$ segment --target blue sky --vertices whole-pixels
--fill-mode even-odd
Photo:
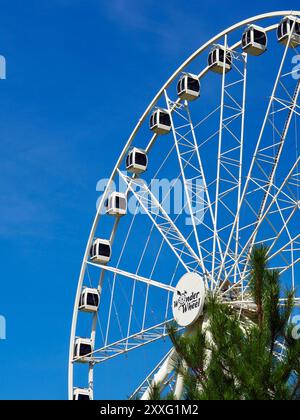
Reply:
[[[136,122],[151,99],[163,83],[185,58],[214,34],[240,20],[267,11],[298,8],[299,1],[240,2],[236,1],[190,1],[168,0],[161,2],[153,0],[12,0],[8,1],[0,0],[0,53],[7,58],[7,81],[0,81],[0,132],[1,146],[0,162],[1,174],[0,219],[1,268],[0,293],[0,315],[5,315],[7,322],[7,341],[0,341],[0,399],[64,399],[67,395],[67,367],[69,336],[74,297],[81,260],[95,210],[97,179],[109,175],[124,144]]]

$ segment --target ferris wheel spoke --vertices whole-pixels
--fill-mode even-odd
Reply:
[[[216,258],[216,241],[214,238],[213,249],[214,263],[212,272],[217,274],[217,284],[224,273],[221,272],[226,268],[226,260],[230,254],[237,256],[239,239],[239,220],[238,207],[240,202],[241,196],[244,144],[245,118],[245,113],[247,86],[247,54],[238,54],[235,50],[232,54],[232,60],[233,68],[231,74],[231,79],[227,81],[228,77],[225,70],[225,65],[223,70],[222,85],[221,104],[217,167],[215,207],[215,235],[222,232],[223,239],[226,245],[221,255],[221,261],[225,263],[215,266]],[[230,237],[231,227],[235,223],[235,228],[233,232],[235,243],[232,245],[227,242]],[[227,42],[225,38],[225,50],[228,51]],[[219,217],[219,213],[225,214],[227,217]],[[221,222],[222,218],[228,223]],[[233,248],[234,254],[230,249]],[[227,272],[225,276],[227,279]]]
[[[197,139],[196,134],[195,127],[192,121],[191,114],[188,103],[185,104],[186,110],[190,126],[190,132],[191,132],[197,156],[198,162],[198,166],[200,170],[200,178],[203,184],[204,200],[207,206],[208,210],[209,218],[209,222],[205,222],[206,218],[206,213],[204,208],[203,215],[201,222],[201,228],[206,228],[209,236],[210,232],[215,236],[214,226],[215,228],[216,222],[214,216],[213,206],[210,193],[209,186],[207,182],[200,150],[200,145]],[[217,232],[216,241],[220,258],[223,256],[222,245],[222,239],[219,235],[219,232]],[[213,255],[208,252],[207,253],[211,258],[210,263],[211,268],[212,264]],[[207,242],[207,239],[205,239],[200,243],[200,247],[205,242]],[[225,275],[227,275],[226,270],[225,271]],[[211,238],[212,243],[213,238]]]
[[[192,222],[194,234],[200,259],[203,261],[204,265],[211,263],[211,255],[203,245],[204,241],[200,242],[198,230],[200,230],[202,237],[207,237],[210,229],[204,221],[206,215],[210,216],[210,225],[214,226],[212,205],[201,158],[193,124],[190,113],[187,101],[183,103],[171,102],[165,90],[165,97],[169,113],[170,112],[172,129],[182,180],[183,180],[187,205]],[[218,236],[217,241],[219,253],[222,252],[220,240]]]
[[[279,300],[281,306],[285,306],[288,302],[288,299],[284,298],[281,298],[280,301]],[[297,307],[297,309],[300,305],[300,300],[299,298],[295,298],[294,301],[295,307]]]
[[[275,205],[274,211],[271,207],[266,218],[266,222],[268,223],[275,235],[270,237],[266,236],[258,241],[255,240],[254,244],[257,245],[265,242],[272,248],[280,238],[284,231],[288,231],[288,224],[291,220],[299,208],[298,199],[296,202],[294,198],[289,197],[282,189],[281,193],[282,197],[275,196],[275,192],[269,195],[272,200],[274,207]],[[279,230],[275,228],[275,224],[271,221],[274,217],[279,215],[281,220],[283,224],[282,228]],[[242,230],[246,230],[256,226],[258,222],[253,222],[248,225],[244,226]],[[258,215],[253,208],[249,202],[245,200],[249,208],[257,219]],[[277,187],[273,189],[278,191]],[[280,208],[280,202],[283,205]],[[270,245],[268,243],[274,241]]]
[[[164,364],[169,358],[173,352],[173,347],[162,359],[155,367],[147,376],[145,379],[137,388],[132,394],[129,399],[131,400],[138,399],[136,398],[141,399],[145,393],[146,392],[148,391],[149,387],[153,386],[153,378],[155,374],[159,371]]]
[[[297,102],[299,96],[300,90],[300,81],[298,81],[296,88],[294,93],[293,102],[289,108],[288,116],[285,123],[283,132],[281,134],[281,140],[279,148],[274,162],[274,166],[270,176],[268,188],[264,196],[259,213],[259,217],[263,213],[268,201],[270,191],[274,185],[274,180],[276,172],[282,153],[283,148],[292,120],[294,113],[295,106]]]
[[[150,289],[157,289],[166,290],[167,296],[167,300],[164,320],[167,321],[168,319],[170,307],[170,299],[173,294],[175,289],[172,286],[176,277],[180,262],[177,260],[173,274],[170,278],[169,287],[165,284],[153,281],[153,276],[157,266],[164,244],[164,240],[162,239],[160,246],[156,255],[155,261],[151,271],[150,276],[146,278],[139,275],[140,270],[142,266],[155,226],[152,225],[144,248],[139,262],[134,274],[126,272],[119,269],[120,265],[120,258],[116,269],[109,268],[114,272],[114,285],[117,280],[117,276],[121,277],[125,275],[132,279],[132,290],[130,302],[125,296],[127,302],[130,308],[129,315],[128,324],[126,327],[127,335],[129,338],[132,327],[132,320],[134,319],[136,324],[144,331],[146,323],[148,312],[153,310],[149,301]],[[137,287],[137,283],[142,283],[146,284],[146,294],[143,298],[144,302],[143,319],[141,324],[135,308],[135,298]],[[108,332],[106,338],[103,342],[105,347],[108,341]],[[102,267],[102,275],[104,275],[106,266]],[[111,303],[111,309],[114,304],[112,294]],[[111,316],[109,316],[108,327],[109,330]],[[119,326],[121,333],[121,337],[123,337],[121,327]],[[122,285],[123,281],[118,283]],[[98,314],[96,314],[96,315],[98,319]],[[117,318],[118,320],[118,313]]]
[[[150,289],[150,285],[148,283],[146,292],[144,310],[143,315],[142,328],[144,329],[145,327],[147,312],[149,296]],[[162,238],[155,260],[155,261],[150,274],[151,279],[154,274],[154,272],[157,266],[163,247],[165,243],[164,239]],[[168,318],[168,313],[170,308],[171,296],[173,295],[173,291],[168,291],[165,311],[165,315],[164,319],[167,320]],[[172,286],[176,280],[176,278],[180,264],[180,260],[177,260],[175,266],[169,285]],[[143,256],[142,257],[138,265],[137,273],[138,273],[142,263]],[[187,237],[187,241],[189,241],[190,237],[193,233],[192,231]],[[175,218],[175,224],[179,218],[180,214]],[[155,227],[153,224],[151,227],[151,234]],[[128,331],[128,336],[130,331],[130,320],[129,322]],[[145,248],[142,255],[144,255],[146,250],[147,244]],[[182,257],[183,253],[181,252],[180,256]],[[131,310],[133,310],[133,304]]]
[[[287,252],[287,244],[290,245],[292,247],[295,239],[293,240],[290,232],[289,225],[293,222],[299,224],[299,202],[292,190],[296,170],[296,176],[298,173],[298,167],[297,160],[293,170],[284,186],[286,190],[274,188],[277,192],[276,194],[269,193],[269,195],[272,199],[272,203],[267,212],[266,222],[270,225],[272,230],[275,234],[275,236],[268,237],[264,236],[259,242],[268,245],[269,249],[269,255],[272,254],[272,258],[280,254],[287,264],[287,262],[282,251]],[[258,245],[256,238],[259,231],[260,233],[263,229],[262,225],[254,235],[251,241],[250,249],[252,249],[254,245]],[[281,250],[273,251],[277,244],[280,244]],[[281,243],[286,241],[282,239],[285,234],[288,242],[284,245]],[[290,252],[293,259],[295,250],[291,248]],[[280,230],[276,229],[274,225],[282,225]],[[249,257],[245,266],[245,270],[248,268],[249,262]],[[295,185],[298,189],[298,184]]]
[[[172,360],[175,352],[173,348],[170,350],[147,376],[143,382],[139,386],[130,397],[130,400],[137,398],[144,400],[148,400],[150,396],[151,388],[156,385],[159,385],[162,393],[167,387],[169,387],[172,381],[175,374],[174,371],[174,366],[172,366]]]
[[[296,275],[295,273],[296,267],[299,261],[300,251],[300,233],[293,237],[289,233],[289,241],[283,245],[281,243],[278,250],[271,255],[270,254],[269,260],[271,264],[276,266],[278,263],[278,259],[282,260],[286,266],[276,267],[272,268],[279,270],[282,274],[287,271],[291,269],[291,275],[289,275],[289,283],[288,288],[291,290],[296,291]]]
[[[151,391],[154,386],[159,386],[160,392],[163,393],[168,387],[176,399],[176,400],[180,400],[182,397],[184,386],[184,380],[182,374],[176,371],[176,363],[177,355],[175,350],[171,348],[171,350],[168,354],[156,368],[152,373],[137,391],[140,394],[141,400],[149,400],[151,396]]]
[[[96,264],[89,262],[88,261],[88,265],[93,266],[100,269],[101,270],[114,273],[117,277],[118,276],[129,278],[134,281],[136,281],[147,284],[147,285],[162,289],[168,292],[174,292],[175,288],[171,286],[157,281],[134,274],[114,267],[100,264]]]
[[[297,168],[299,164],[300,160],[300,155],[290,170],[287,176],[276,193],[268,207],[258,221],[255,226],[255,228],[244,246],[239,256],[233,266],[229,272],[229,275],[231,275],[234,269],[239,263],[242,255],[247,254],[247,261],[249,261],[249,248],[251,243],[253,243],[253,238],[257,236],[257,233],[260,228],[262,223],[267,219],[269,211],[271,210],[274,204],[280,195],[289,180],[293,178],[294,172]],[[241,280],[237,282],[238,286],[242,284],[245,278],[244,275]],[[220,287],[224,286],[224,282]]]
[[[294,88],[291,95],[292,101],[285,111],[287,115],[284,123],[282,129],[277,131],[278,140],[275,140],[274,137],[266,135],[267,124],[270,123],[270,118],[275,101],[275,99],[279,93],[279,88],[280,84],[284,78],[284,67],[286,64],[289,47],[289,43],[285,49],[283,55],[276,79],[264,119],[255,150],[248,174],[245,183],[238,208],[237,215],[239,215],[246,197],[251,191],[250,187],[254,179],[259,180],[257,173],[263,176],[262,183],[267,186],[267,191],[263,193],[261,204],[256,223],[259,223],[260,217],[264,211],[269,197],[269,193],[274,185],[274,181],[287,135],[290,127],[298,99],[300,87],[300,81],[296,79]],[[229,247],[235,232],[239,217],[238,216],[233,224],[226,251],[225,252],[224,263],[227,256]],[[252,248],[255,241],[255,236],[253,236],[250,248]],[[265,163],[265,169],[262,170],[263,163]],[[258,197],[253,196],[257,201]],[[278,145],[274,147],[275,143]],[[271,125],[274,129],[274,125]],[[268,162],[266,164],[266,158]]]
[[[221,100],[220,111],[220,125],[219,129],[218,150],[217,164],[216,185],[215,201],[214,222],[214,234],[213,245],[212,254],[213,252],[212,259],[213,257],[212,264],[212,275],[214,278],[215,272],[216,247],[216,237],[218,228],[217,224],[218,222],[219,200],[220,185],[221,169],[221,158],[222,148],[223,130],[224,108],[225,95],[226,75],[226,63],[228,51],[228,38],[226,34],[225,38],[223,67],[222,82]]]
[[[278,206],[278,212],[280,215],[281,220],[283,225],[281,229],[278,233],[276,238],[272,243],[269,248],[269,254],[273,249],[276,244],[283,234],[284,233],[286,233],[289,239],[291,240],[291,234],[289,230],[289,224],[295,215],[299,210],[299,204],[297,203],[293,203],[293,206],[289,206],[283,209],[282,210],[279,206],[277,201],[276,204],[277,208]],[[284,215],[285,211],[289,211],[289,215]],[[275,211],[272,215],[272,216],[277,213]]]
[[[279,269],[280,273],[280,275],[282,275],[300,263],[300,256],[297,260],[293,261],[288,265],[284,267],[280,267]],[[298,302],[299,303],[300,303],[300,301]],[[300,305],[297,305],[299,306],[300,306]]]
[[[186,238],[179,230],[158,200],[149,189],[145,182],[125,177],[119,170],[119,174],[135,197],[142,209],[148,216],[157,229],[187,272],[201,269],[202,273],[204,274],[206,283],[208,282],[208,278],[209,276],[201,259],[195,252],[188,242]]]
[[[187,202],[189,212],[191,219],[199,257],[203,264],[203,256],[198,235],[196,218],[198,214],[194,209],[193,206],[195,202],[200,204],[200,210],[197,211],[202,212],[204,202],[201,203],[201,197],[199,194],[195,194],[192,187],[193,185],[186,177],[185,167],[182,160],[180,145],[185,143],[188,148],[188,152],[185,146],[185,153],[188,153],[187,157],[196,152],[196,146],[194,149],[191,142],[186,139],[186,136],[181,135],[179,132],[179,128],[175,128],[174,119],[171,110],[174,105],[169,99],[166,90],[165,92],[165,97],[170,117],[173,135],[177,153],[177,156],[180,168],[182,180],[184,185],[185,195]],[[185,123],[188,123],[188,120],[185,116]],[[178,107],[182,108],[182,106],[178,105]],[[182,127],[186,128],[186,124]],[[200,172],[198,175],[201,176]]]
[[[292,238],[278,250],[269,256],[269,260],[271,260],[276,257],[283,252],[287,250],[287,248],[291,246],[291,245],[296,243],[299,247],[299,243],[298,239],[300,238],[300,234],[298,234],[293,238]]]
[[[275,236],[265,237],[259,240],[260,241],[255,241],[255,245],[257,246],[262,244],[266,244],[268,247],[268,251],[270,255],[274,247],[279,243],[284,233],[286,233],[289,238],[291,239],[291,237],[288,229],[288,225],[297,211],[299,210],[298,205],[294,205],[294,206],[287,208],[291,211],[286,220],[282,215],[282,219],[283,225],[279,232],[277,232],[274,228],[275,232]],[[273,212],[272,216],[273,215],[278,212]]]
[[[173,319],[171,319],[162,323],[138,332],[113,343],[100,348],[94,350],[89,354],[85,355],[84,357],[80,357],[74,358],[73,363],[83,361],[87,362],[91,364],[100,364],[109,360],[128,353],[132,351],[162,339],[168,336],[168,332],[166,328],[167,325],[173,322]]]

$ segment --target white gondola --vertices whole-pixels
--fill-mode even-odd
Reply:
[[[280,23],[278,27],[277,34],[278,40],[281,44],[286,45],[288,44],[291,35],[291,38],[290,47],[294,48],[300,45],[300,19],[294,16],[286,16]],[[292,33],[293,30],[293,35]]]
[[[90,251],[90,258],[91,262],[101,264],[108,264],[110,261],[112,252],[111,247],[110,241],[98,238],[94,241]]]
[[[91,393],[90,389],[82,388],[75,388],[73,394],[73,400],[78,401],[88,401],[92,399],[91,397]]]
[[[77,362],[82,363],[87,363],[90,355],[91,355],[92,351],[93,351],[92,342],[90,339],[78,338],[77,338],[75,342],[74,357],[76,359],[78,359]]]
[[[113,192],[106,201],[105,206],[106,204],[106,214],[113,216],[123,216],[127,214],[127,200],[126,195],[121,193]]]
[[[198,77],[194,75],[190,74],[184,74],[180,79],[177,86],[177,91],[179,98],[183,100],[192,101],[200,97],[200,83]]]
[[[209,55],[208,61],[209,69],[214,72],[221,74],[223,74],[224,68],[225,66],[225,73],[229,72],[232,68],[232,62],[233,58],[232,53],[228,50],[227,49],[226,56],[226,60],[224,59],[225,57],[225,49],[224,47],[220,45],[216,45],[211,51]]]
[[[150,129],[154,132],[159,135],[168,134],[171,130],[171,119],[168,111],[166,110],[160,109],[156,109],[152,114],[150,120]]]
[[[126,159],[126,167],[128,172],[135,174],[139,174],[143,173],[147,170],[148,164],[148,158],[146,153],[140,149],[134,148],[135,149],[131,150]]]
[[[97,289],[88,288],[84,288],[83,290],[80,298],[79,309],[84,312],[90,312],[94,313],[98,311],[100,301],[100,297],[99,293]]]
[[[268,41],[267,34],[264,28],[254,25],[250,25],[246,30],[243,35],[242,40],[242,48],[244,52],[251,55],[258,56],[263,54],[267,49]]]

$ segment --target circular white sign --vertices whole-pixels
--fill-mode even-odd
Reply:
[[[173,301],[172,305],[174,318],[178,325],[182,327],[186,327],[194,323],[203,313],[203,309],[205,301],[206,293],[205,285],[203,279],[199,274],[193,273],[187,273],[182,277],[177,286],[173,296]]]

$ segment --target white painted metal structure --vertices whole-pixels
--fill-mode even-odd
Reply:
[[[77,401],[82,400],[91,400],[91,391],[88,389],[84,389],[76,388],[75,390],[74,388],[73,399],[73,400]]]
[[[112,174],[98,208],[88,241],[79,278],[70,339],[69,378],[69,398],[73,399],[75,389],[88,389],[92,398],[101,398],[101,391],[97,392],[95,371],[101,368],[102,363],[115,358],[123,367],[125,353],[129,358],[132,351],[138,348],[145,353],[142,363],[134,362],[140,369],[150,357],[159,340],[167,336],[166,324],[172,319],[171,305],[176,284],[186,272],[197,272],[204,278],[206,288],[222,296],[225,302],[238,308],[253,308],[247,292],[247,276],[249,272],[249,254],[255,245],[263,243],[269,246],[269,263],[271,268],[277,268],[282,274],[283,288],[298,289],[300,274],[300,217],[300,158],[298,136],[299,101],[300,83],[293,58],[298,53],[294,35],[295,25],[289,29],[289,37],[282,46],[277,39],[278,26],[284,17],[289,16],[296,26],[300,12],[282,11],[257,16],[236,24],[213,38],[195,52],[170,78],[151,102],[129,138]],[[182,392],[182,379],[174,374],[175,352],[168,349],[167,353],[136,390],[133,395],[145,399],[149,398],[149,385],[154,381],[164,388],[171,387],[179,399]],[[268,35],[268,52],[260,57],[249,57],[242,48],[242,36],[249,25],[259,25]],[[202,86],[200,99],[191,103],[176,96],[176,86],[181,73],[196,74]],[[121,179],[128,202],[128,212],[122,219],[111,204],[113,218],[102,214],[107,198],[112,197],[112,184]],[[109,264],[95,264],[88,258],[94,238],[109,235],[113,258]],[[147,173],[143,174],[144,183],[138,173],[126,174],[126,157],[133,147],[141,148],[150,157]],[[231,71],[223,64],[221,75],[214,74],[207,65],[207,56],[216,45],[222,46],[226,57],[229,50],[232,56]],[[84,286],[98,290],[101,299],[99,310],[93,314],[86,314],[79,310],[80,300]],[[165,109],[170,115],[171,127],[159,127],[152,135],[148,128],[149,119],[154,109]],[[186,200],[176,212],[165,205],[169,197],[182,187]],[[153,179],[165,178],[167,174],[172,181],[162,197],[153,190]],[[91,343],[92,352],[80,357],[77,345]],[[169,131],[169,135],[163,137],[158,135]],[[85,378],[82,373],[82,367],[86,367]],[[134,200],[134,211],[129,201]]]

